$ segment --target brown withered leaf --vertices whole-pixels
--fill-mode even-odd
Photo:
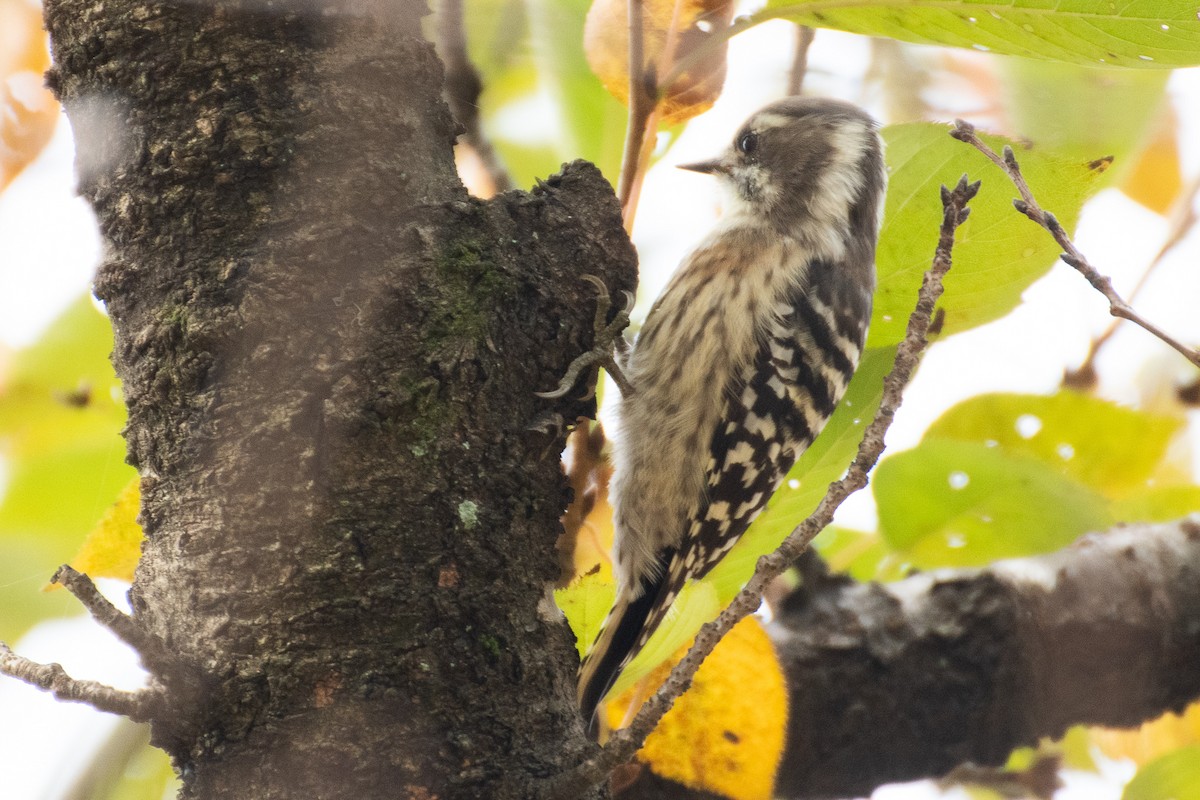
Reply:
[[[665,90],[661,106],[661,121],[667,125],[683,122],[709,109],[720,94],[725,78],[727,43],[712,38],[729,26],[735,5],[729,0],[647,0],[644,4],[644,62],[653,74],[661,78],[667,75],[675,64],[687,58],[689,65]],[[584,35],[584,48],[590,66],[607,90],[625,104],[629,101],[628,0],[595,0],[588,13]]]

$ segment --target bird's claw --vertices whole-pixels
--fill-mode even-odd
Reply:
[[[607,318],[612,306],[612,299],[606,284],[595,275],[585,274],[580,277],[594,286],[597,292],[596,309],[593,326],[595,343],[593,349],[577,356],[568,367],[557,387],[547,392],[534,392],[537,396],[547,399],[558,399],[566,396],[584,372],[596,367],[604,367],[617,384],[623,396],[628,396],[633,390],[618,364],[615,353],[619,351],[623,355],[629,348],[621,333],[629,323],[631,310],[634,304],[633,292],[623,291],[625,303],[609,323]],[[593,385],[582,399],[586,400],[591,398],[595,390]]]

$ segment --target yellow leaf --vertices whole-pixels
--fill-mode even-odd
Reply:
[[[135,478],[128,483],[86,538],[82,546],[69,563],[73,568],[94,578],[108,577],[132,582],[134,571],[140,556],[140,549],[143,533],[136,519],[139,511],[140,501],[139,479]],[[55,589],[57,584],[46,588]]]
[[[660,79],[665,78],[675,63],[688,59],[690,65],[665,90],[661,107],[663,124],[670,125],[685,121],[709,109],[723,88],[726,65],[726,42],[714,43],[711,38],[728,27],[735,6],[730,0],[647,0],[644,5],[643,39],[644,61]],[[629,89],[628,0],[595,0],[588,13],[584,35],[584,49],[590,66],[606,89],[622,102],[628,104]]]
[[[785,678],[770,641],[759,620],[754,616],[743,619],[719,644],[697,672],[691,688],[662,719],[637,755],[655,774],[694,789],[720,794],[733,800],[770,800],[784,742],[788,702]],[[686,654],[686,647],[649,675],[645,681],[605,706],[610,726],[619,727],[632,703],[639,704],[665,680],[674,664]]]
[[[615,585],[612,581],[611,575],[605,576],[596,571],[579,578],[566,588],[554,590],[555,601],[566,617],[569,625],[576,636],[576,646],[581,659],[591,646],[609,610],[612,606],[615,593]]]
[[[1200,743],[1200,703],[1193,703],[1181,715],[1169,712],[1158,718],[1133,729],[1113,729],[1097,728],[1092,730],[1092,739],[1102,752],[1112,758],[1128,758],[1141,765],[1145,764],[1185,746]]]
[[[1165,113],[1161,115],[1152,137],[1119,185],[1121,191],[1135,201],[1160,214],[1167,214],[1183,186],[1179,156],[1177,136],[1177,118],[1169,104]]]

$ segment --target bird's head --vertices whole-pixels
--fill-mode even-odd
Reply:
[[[715,175],[732,191],[732,201],[726,213],[747,214],[796,235],[817,234],[826,239],[826,230],[867,226],[872,239],[877,229],[886,177],[877,122],[864,111],[851,104],[831,99],[791,97],[771,104],[752,115],[737,132],[730,147],[713,160],[684,165],[680,168]]]

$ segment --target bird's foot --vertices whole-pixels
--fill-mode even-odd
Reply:
[[[594,347],[575,358],[569,366],[558,386],[554,389],[546,392],[535,392],[537,396],[549,399],[556,399],[565,396],[575,384],[580,376],[597,367],[602,367],[612,376],[623,396],[630,396],[632,388],[617,362],[617,354],[624,355],[629,346],[621,334],[629,322],[631,310],[635,302],[632,292],[622,291],[625,298],[624,306],[618,310],[612,321],[608,323],[608,314],[612,306],[612,299],[607,287],[601,279],[593,275],[583,274],[582,278],[593,285],[597,292],[596,309],[594,319]],[[584,399],[589,398],[594,391],[594,387]]]

